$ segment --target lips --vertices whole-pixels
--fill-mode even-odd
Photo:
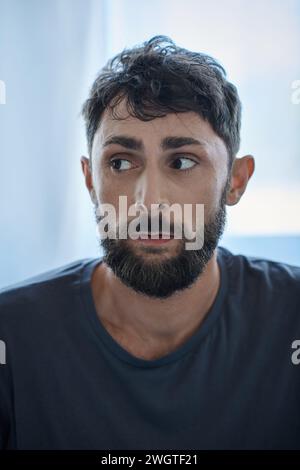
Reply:
[[[153,240],[161,239],[165,240],[166,239],[170,239],[174,238],[172,234],[165,233],[161,233],[162,232],[158,233],[152,233],[140,234],[140,239],[155,239]]]

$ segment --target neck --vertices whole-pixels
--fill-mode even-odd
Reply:
[[[127,348],[136,351],[141,351],[140,355],[153,358],[178,347],[190,337],[200,325],[213,303],[218,291],[220,282],[220,275],[217,260],[217,254],[215,249],[214,255],[207,264],[204,271],[190,288],[179,291],[167,299],[157,299],[148,297],[135,291],[122,283],[105,263],[101,263],[93,272],[91,283],[95,307],[100,320],[113,336],[119,340],[124,347],[130,344]]]

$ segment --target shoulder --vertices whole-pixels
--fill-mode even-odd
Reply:
[[[236,278],[240,277],[250,279],[255,279],[261,282],[266,282],[270,284],[275,284],[299,287],[300,279],[300,266],[259,257],[245,255],[243,254],[234,254],[226,248],[221,245],[218,249],[222,257]]]
[[[253,305],[257,304],[273,306],[275,308],[289,308],[294,311],[300,310],[300,267],[295,265],[290,264],[264,258],[239,254],[234,254],[224,247],[219,247],[220,255],[226,266],[228,275],[229,285],[229,293],[236,301],[247,302]]]
[[[263,258],[233,253],[221,246],[220,256],[227,275],[228,285],[226,303],[227,318],[231,325],[235,325],[241,335],[245,344],[249,342],[257,346],[261,340],[261,344],[268,340],[268,345],[272,338],[277,345],[281,344],[285,351],[289,351],[290,345],[294,339],[300,335],[300,267],[293,265]]]
[[[74,287],[79,283],[81,270],[93,258],[83,258],[44,272],[19,282],[0,289],[0,321],[13,320],[20,315],[23,319],[26,314],[31,315],[36,309],[41,307],[46,308],[68,293],[68,289]]]

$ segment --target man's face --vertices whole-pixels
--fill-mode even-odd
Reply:
[[[92,177],[94,192],[94,206],[97,222],[101,219],[97,217],[96,210],[99,204],[108,203],[114,206],[118,218],[119,196],[126,196],[128,207],[140,202],[151,214],[151,204],[165,203],[168,207],[177,202],[182,208],[186,205],[204,204],[204,242],[202,248],[194,250],[186,250],[185,245],[184,229],[182,239],[172,238],[165,243],[161,243],[129,239],[102,239],[101,243],[104,253],[103,261],[110,267],[123,283],[140,293],[157,298],[166,298],[176,292],[191,286],[201,274],[212,255],[223,232],[226,220],[225,199],[230,180],[228,172],[228,156],[226,147],[223,141],[213,130],[210,124],[193,112],[179,113],[172,113],[164,117],[145,122],[129,115],[123,100],[116,110],[119,116],[127,119],[114,119],[109,108],[104,112],[100,125],[95,135],[92,150]],[[191,230],[197,229],[194,209],[190,220],[184,220]],[[183,142],[178,138],[195,139],[198,143]],[[118,137],[118,143],[108,144],[108,140]],[[171,231],[178,222],[174,217],[171,223]],[[160,215],[160,222],[164,217],[164,211]]]

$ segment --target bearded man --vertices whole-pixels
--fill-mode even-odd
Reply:
[[[226,223],[226,208],[239,202],[254,171],[253,155],[237,156],[240,144],[241,104],[236,87],[228,81],[223,67],[210,56],[179,47],[168,37],[156,36],[141,45],[123,51],[108,62],[100,71],[83,106],[89,154],[80,158],[83,175],[94,208],[96,227],[100,227],[104,217],[103,205],[109,205],[116,210],[116,227],[108,227],[107,236],[99,229],[100,257],[78,260],[3,290],[0,296],[0,337],[6,347],[6,362],[1,365],[0,388],[0,444],[4,449],[300,449],[300,371],[297,367],[297,340],[300,336],[300,267],[234,253],[219,245]],[[129,207],[143,207],[143,223],[138,224],[136,237],[113,235],[128,232],[134,216],[118,217],[119,196],[125,197]],[[204,207],[202,224],[198,224],[195,210],[190,212],[190,217],[179,217],[180,211],[169,220],[169,230],[164,229],[169,207],[174,204],[180,207]],[[188,235],[203,234],[201,245],[187,250]],[[184,228],[181,238],[175,237],[176,228]]]

